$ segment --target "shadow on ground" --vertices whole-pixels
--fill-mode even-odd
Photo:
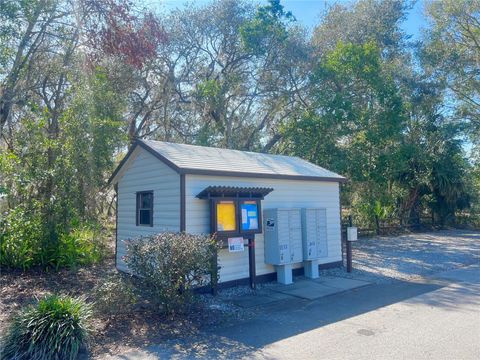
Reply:
[[[270,304],[265,307],[260,307],[258,316],[252,319],[225,326],[205,330],[192,336],[171,340],[161,345],[147,347],[145,350],[149,353],[152,359],[161,358],[178,358],[227,359],[248,358],[252,356],[259,356],[257,351],[266,345],[333,323],[347,319],[399,302],[442,288],[442,284],[415,283],[398,281],[394,283],[372,285],[336,295],[324,297],[313,301],[294,298]],[[143,352],[135,353],[122,357],[115,357],[115,359],[148,359]]]

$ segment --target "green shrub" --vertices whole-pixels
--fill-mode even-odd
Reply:
[[[106,242],[105,237],[101,230],[98,226],[88,225],[84,225],[66,234],[61,234],[58,248],[58,252],[53,260],[56,267],[75,267],[79,265],[88,265],[100,262],[103,258],[106,251]]]
[[[0,222],[0,265],[12,268],[20,268],[24,270],[37,266],[58,268],[92,264],[101,261],[105,252],[105,237],[99,226],[91,225],[80,225],[68,232],[59,229],[53,238],[46,229],[42,218],[37,209],[29,210],[19,207],[5,214]]]
[[[41,254],[42,247],[41,245],[45,236],[45,230],[42,224],[42,219],[34,213],[19,207],[5,214],[0,223],[0,265],[15,268],[20,268],[24,270],[38,264]]]
[[[94,290],[95,306],[95,310],[101,314],[112,314],[127,313],[131,311],[133,307],[137,302],[137,296],[130,276],[122,274],[116,274],[107,278],[104,282],[97,286]]]
[[[193,291],[195,287],[207,286],[212,279],[216,282],[218,275],[216,256],[219,244],[211,237],[181,233],[172,233],[167,232],[126,241],[127,254],[124,259],[130,270],[137,276],[143,292],[151,302],[158,306],[159,311],[172,314],[186,311],[194,300]]]
[[[35,306],[28,306],[23,309],[14,317],[3,342],[1,355],[2,359],[30,360],[59,359],[75,359],[81,347],[85,345],[90,331],[88,324],[91,313],[91,307],[81,298],[73,298],[65,296],[51,295],[39,301]]]

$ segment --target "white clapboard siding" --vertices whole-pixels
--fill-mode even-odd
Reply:
[[[180,175],[142,148],[137,148],[122,169],[118,183],[118,208],[117,243],[117,268],[123,271],[127,270],[122,258],[125,254],[125,245],[124,240],[130,239],[145,235],[167,231],[180,231]],[[153,190],[154,201],[153,212],[153,227],[136,225],[136,193],[140,191],[148,191]]]
[[[207,200],[196,199],[196,195],[209,186],[220,185],[227,186],[270,187],[274,189],[262,202],[262,209],[275,208],[326,208],[327,222],[328,256],[320,259],[321,264],[341,261],[341,246],[339,196],[339,183],[331,182],[255,178],[235,177],[225,177],[187,174],[185,183],[186,201],[186,231],[190,233],[208,233],[210,229],[209,206]],[[220,282],[224,282],[248,277],[248,252],[246,248],[243,253],[230,253],[226,250],[222,250],[219,254],[220,276]],[[275,272],[274,267],[265,263],[264,254],[264,242],[262,234],[257,234],[255,238],[256,246],[256,265],[257,275]],[[301,263],[293,267],[302,267]]]

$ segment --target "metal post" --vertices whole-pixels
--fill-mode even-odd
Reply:
[[[347,260],[347,271],[348,273],[352,272],[352,242],[348,240],[348,237],[346,242]],[[352,227],[352,217],[350,214],[349,219],[349,226]]]
[[[211,278],[211,291],[212,295],[216,296],[218,288],[218,250],[215,250],[212,261]],[[210,204],[210,228],[212,232],[212,236],[215,237],[215,242],[222,241],[223,245],[223,240],[218,239],[216,235],[213,232],[215,219],[216,215],[215,202],[212,198],[209,202]]]
[[[255,257],[255,241],[254,237],[250,237],[248,240],[249,258],[249,267],[250,287],[253,289],[257,288],[256,287],[256,269],[255,262],[256,264]]]
[[[217,295],[218,283],[218,253],[216,250],[213,256],[214,256],[212,260],[211,279],[211,291],[212,295],[216,296]]]

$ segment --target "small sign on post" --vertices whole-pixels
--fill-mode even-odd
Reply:
[[[347,234],[346,249],[347,255],[347,271],[348,273],[352,272],[352,242],[357,240],[357,228],[353,226],[353,222],[351,214],[349,217],[349,227],[347,227]]]
[[[244,250],[244,238],[242,237],[231,237],[233,238],[228,238],[228,246],[229,252],[243,252]]]
[[[347,241],[357,241],[358,237],[358,234],[357,227],[347,227]]]

